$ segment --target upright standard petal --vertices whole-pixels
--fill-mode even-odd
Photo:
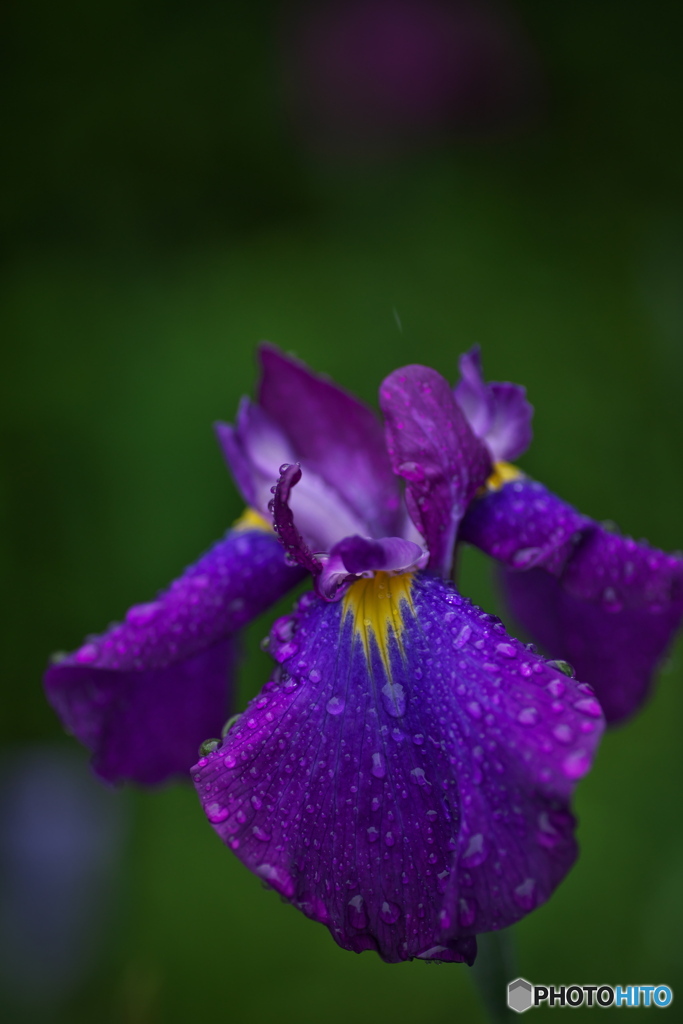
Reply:
[[[683,560],[605,529],[527,477],[521,477],[473,501],[463,521],[458,539],[474,544],[503,564],[503,590],[512,612],[519,624],[554,657],[569,660],[581,678],[593,685],[610,724],[635,712],[645,699],[655,673],[681,623],[683,612]]]
[[[475,434],[486,442],[494,461],[513,460],[519,457],[530,445],[532,438],[532,426],[533,408],[527,400],[525,388],[511,383],[501,382],[485,383],[483,376],[480,347],[475,345],[470,351],[462,355],[459,362],[461,378],[454,390],[456,400],[466,416]]]
[[[210,822],[224,841],[249,868],[312,919],[327,925],[338,944],[351,951],[376,950],[389,963],[414,958],[472,962],[477,932],[508,926],[547,898],[569,869],[577,853],[568,801],[577,779],[589,770],[602,728],[601,711],[589,688],[570,679],[507,635],[500,621],[479,611],[441,580],[420,573],[393,576],[383,573],[354,583],[340,603],[325,603],[308,593],[300,601],[294,614],[274,624],[270,649],[279,664],[271,680],[230,731],[220,749],[200,760],[193,770],[194,781]]]
[[[570,661],[580,677],[594,686],[609,723],[624,719],[639,709],[648,695],[656,671],[666,655],[683,616],[683,559],[651,548],[596,526],[586,531],[559,579],[537,568],[528,572],[502,571],[504,593],[515,619],[554,656]]]
[[[368,524],[372,533],[377,535],[397,533],[400,514],[400,495],[387,454],[381,423],[372,410],[330,381],[312,373],[303,363],[285,355],[272,345],[264,344],[259,351],[263,371],[259,391],[259,404],[285,433],[304,468],[314,472],[339,493],[358,518]]]
[[[236,426],[224,423],[216,424],[217,435],[227,462],[247,504],[267,516],[274,482],[278,477],[281,465],[288,465],[297,461],[296,451],[281,429],[263,409],[245,397],[240,403]],[[344,536],[370,528],[365,519],[358,517],[342,496],[341,489],[331,486],[307,464],[304,480],[295,492],[293,505],[299,528],[314,547],[325,551]]]
[[[414,365],[395,371],[380,386],[380,404],[385,417],[387,444],[394,471],[407,481],[406,500],[411,517],[425,539],[430,553],[429,569],[444,576],[450,575],[455,537],[459,523],[471,499],[490,474],[491,462],[487,447],[476,437],[457,403],[446,380],[430,368]]]
[[[89,638],[78,650],[49,665],[44,681],[47,697],[67,730],[93,751],[93,768],[111,783],[129,779],[145,784],[157,784],[173,774],[186,772],[196,757],[197,745],[210,734],[218,734],[227,715],[231,672],[235,659],[235,647],[230,635],[268,607],[303,577],[303,570],[286,564],[280,543],[271,531],[234,529],[152,602],[132,607],[123,622],[112,626],[104,635]]]

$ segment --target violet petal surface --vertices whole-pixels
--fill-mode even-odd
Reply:
[[[358,952],[372,948],[390,963],[417,957],[472,962],[476,933],[507,926],[547,899],[574,862],[576,847],[568,802],[577,779],[589,770],[604,722],[590,688],[566,677],[506,633],[498,620],[479,611],[442,580],[420,573],[392,577],[387,574],[356,582],[341,603],[327,603],[305,594],[294,614],[275,623],[269,649],[279,664],[272,678],[227,735],[221,749],[201,759],[192,771],[197,791],[209,819],[220,837],[252,871],[308,916],[326,925],[340,946]]]

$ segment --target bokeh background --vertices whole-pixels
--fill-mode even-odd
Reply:
[[[326,932],[261,888],[208,828],[190,786],[111,793],[90,779],[85,758],[42,700],[40,677],[49,652],[69,648],[163,586],[221,534],[241,509],[210,429],[255,387],[255,343],[267,337],[372,402],[382,376],[401,363],[421,360],[454,379],[458,353],[479,342],[489,378],[523,382],[535,407],[535,442],[521,465],[582,510],[669,550],[683,547],[683,265],[681,9],[660,0],[548,3],[544,0],[319,0],[313,5],[262,0],[14,1],[3,8],[4,142],[0,207],[3,235],[0,328],[4,340],[0,554],[3,576],[0,802],[0,1017],[11,1022],[179,1024],[200,1018],[262,1022],[484,1021],[466,966],[392,965],[339,950]],[[552,900],[516,927],[520,972],[536,983],[668,983],[682,992],[683,822],[680,797],[683,666],[680,645],[662,671],[654,697],[639,717],[606,737],[594,772],[578,788],[582,859]],[[250,630],[239,698],[245,701],[267,676],[264,620]],[[500,610],[484,557],[466,556],[461,589],[491,610]]]

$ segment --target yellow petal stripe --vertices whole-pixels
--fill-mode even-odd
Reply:
[[[389,642],[391,630],[402,652],[402,635],[405,611],[414,612],[411,596],[412,572],[394,575],[381,571],[369,578],[362,578],[352,584],[344,596],[343,602],[342,623],[348,614],[353,617],[354,632],[362,642],[368,664],[370,663],[370,635],[374,636],[388,677],[390,677]]]
[[[251,530],[259,530],[267,532],[272,532],[272,525],[263,515],[251,507],[247,507],[239,518],[233,523],[233,530],[245,532]]]

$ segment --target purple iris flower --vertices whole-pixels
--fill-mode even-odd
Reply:
[[[206,813],[220,837],[252,871],[308,916],[327,925],[338,944],[353,951],[375,950],[388,962],[419,958],[473,962],[478,932],[506,927],[548,898],[575,860],[574,820],[568,805],[577,780],[589,771],[603,727],[603,713],[592,689],[507,634],[502,623],[461,597],[449,579],[457,541],[476,542],[527,580],[537,571],[566,589],[562,568],[580,553],[589,522],[502,461],[518,456],[530,441],[530,408],[520,387],[484,384],[476,351],[462,358],[463,380],[454,392],[438,372],[414,365],[390,374],[379,391],[384,425],[360,402],[270,346],[264,346],[258,402],[242,401],[235,426],[218,425],[219,441],[250,511],[224,538],[154,602],[133,608],[124,621],[48,668],[47,695],[68,728],[93,750],[95,769],[106,779],[154,782],[190,768],[197,743],[220,732],[227,711],[238,629],[307,575],[314,582],[289,615],[274,622],[268,645],[276,666],[262,691],[218,740],[205,743],[192,775]],[[635,574],[628,610],[640,597],[645,633],[656,620],[649,597],[663,582]],[[605,559],[594,569],[603,586],[618,586]],[[648,651],[650,674],[662,652],[654,626]],[[665,618],[673,630],[682,611],[672,595]],[[592,614],[590,593],[574,589],[571,596]],[[582,561],[581,580],[592,579]]]

